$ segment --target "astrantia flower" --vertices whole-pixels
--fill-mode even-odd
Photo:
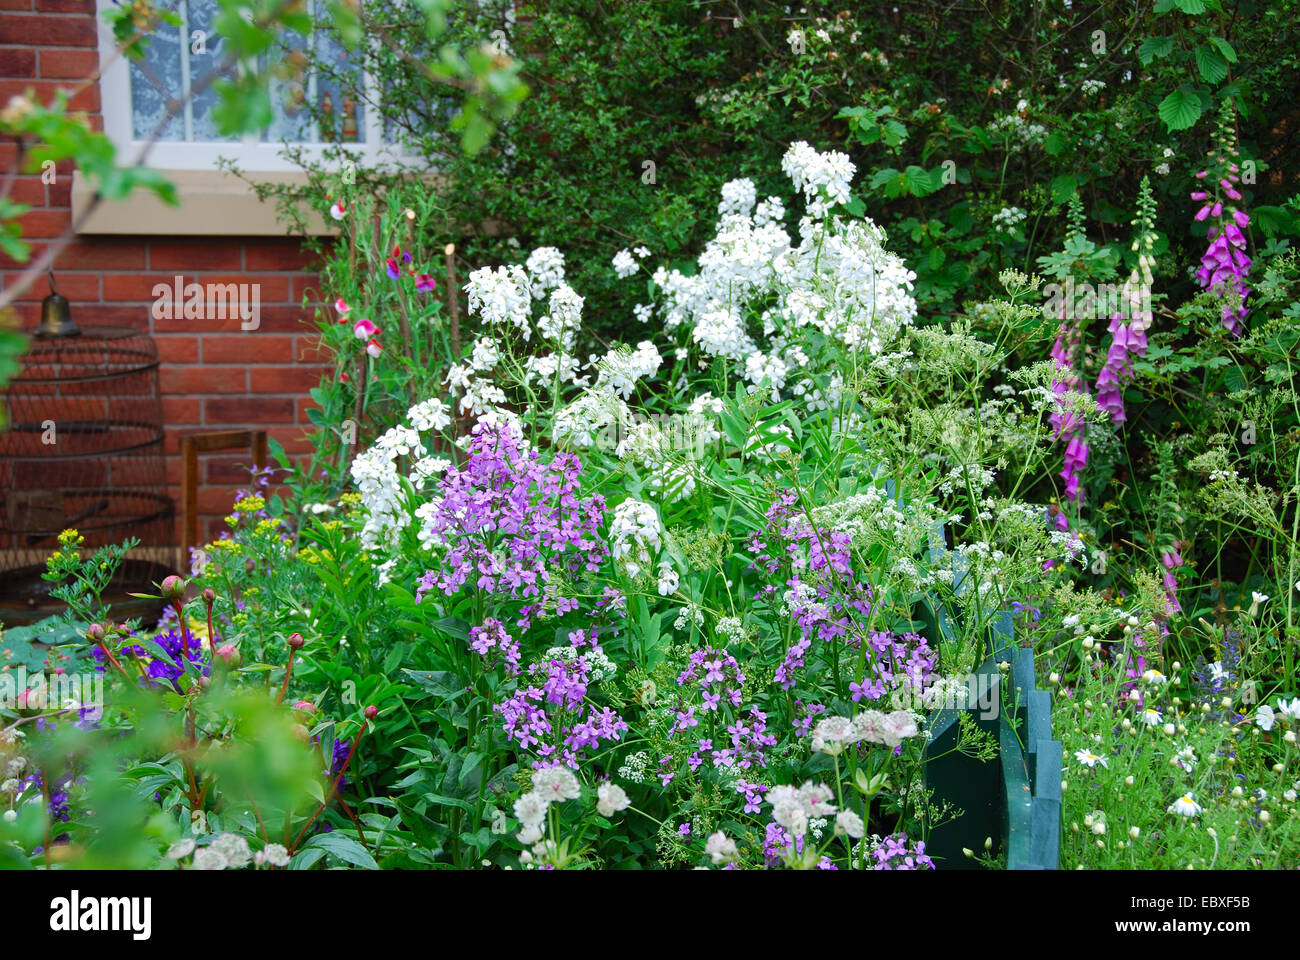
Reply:
[[[1094,768],[1099,764],[1103,767],[1108,767],[1108,760],[1102,755],[1097,754],[1085,748],[1075,752],[1076,758],[1081,764],[1090,768]]]
[[[533,779],[533,790],[549,802],[560,802],[564,800],[576,799],[581,796],[580,785],[572,772],[564,767],[551,767],[535,772]]]
[[[854,839],[859,839],[865,835],[865,826],[861,817],[853,811],[847,810],[841,810],[836,815],[836,833],[843,833]]]
[[[716,831],[706,839],[705,850],[712,860],[713,865],[717,866],[736,861],[738,853],[734,840],[730,839],[721,831]]]
[[[550,802],[541,794],[535,790],[521,796],[516,801],[513,808],[515,816],[523,826],[538,826],[544,821]]]
[[[196,844],[194,838],[184,838],[170,845],[166,853],[166,857],[170,859],[181,859],[191,854],[195,850]]]
[[[241,868],[248,865],[252,860],[252,856],[247,840],[242,836],[231,833],[223,833],[214,840],[208,849],[218,852],[225,860],[229,868]]]
[[[228,865],[227,861],[221,853],[210,846],[196,850],[192,864],[194,869],[201,870],[224,870]]]
[[[1202,812],[1202,806],[1195,802],[1193,794],[1189,792],[1181,796],[1176,800],[1167,808],[1167,812],[1181,816],[1190,817],[1196,816]]]
[[[276,867],[286,867],[290,861],[290,857],[287,848],[277,843],[270,843],[254,855],[254,862],[259,866],[264,864]]]
[[[616,784],[605,782],[600,785],[597,790],[597,811],[601,816],[610,817],[616,812],[626,809],[630,804],[630,799],[624,790]]]

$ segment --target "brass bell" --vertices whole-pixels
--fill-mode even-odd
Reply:
[[[41,322],[34,335],[43,338],[51,338],[77,336],[81,333],[71,317],[70,302],[55,290],[53,272],[49,276],[50,295],[42,301]]]

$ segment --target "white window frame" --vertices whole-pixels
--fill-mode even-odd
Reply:
[[[216,170],[218,157],[230,160],[243,172],[298,172],[302,167],[281,155],[287,143],[264,141],[250,135],[242,141],[205,142],[155,141],[146,158],[149,167],[166,170]],[[130,59],[118,54],[118,44],[102,14],[117,7],[111,0],[97,0],[98,45],[101,70],[101,113],[105,133],[119,150],[119,165],[136,163],[149,142],[135,139],[132,109]],[[421,158],[402,149],[400,144],[383,142],[382,116],[373,105],[379,101],[379,87],[373,76],[367,74],[363,80],[366,99],[363,127],[365,139],[354,142],[315,143],[291,141],[287,145],[300,151],[306,162],[319,163],[327,149],[342,148],[353,156],[358,166],[383,166],[419,164]]]

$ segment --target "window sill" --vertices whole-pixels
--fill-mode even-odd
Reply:
[[[275,200],[260,201],[250,185],[237,177],[217,170],[163,170],[164,176],[175,185],[179,204],[168,206],[151,192],[137,190],[123,201],[104,201],[96,208],[79,231],[80,235],[267,236],[287,236],[286,226],[278,219]],[[93,203],[93,190],[84,176],[74,170],[71,197],[72,217],[76,222]],[[319,211],[307,211],[307,233],[316,237],[338,233],[338,227],[324,220]],[[255,175],[259,181],[303,185],[307,183],[306,174],[299,172],[266,172]]]

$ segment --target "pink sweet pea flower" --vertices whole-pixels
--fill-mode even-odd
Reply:
[[[367,342],[366,351],[372,358],[378,358],[382,351],[382,347],[378,340],[372,338]]]
[[[359,339],[365,340],[374,336],[380,332],[379,328],[368,319],[363,318],[357,321],[354,327],[354,335]]]

